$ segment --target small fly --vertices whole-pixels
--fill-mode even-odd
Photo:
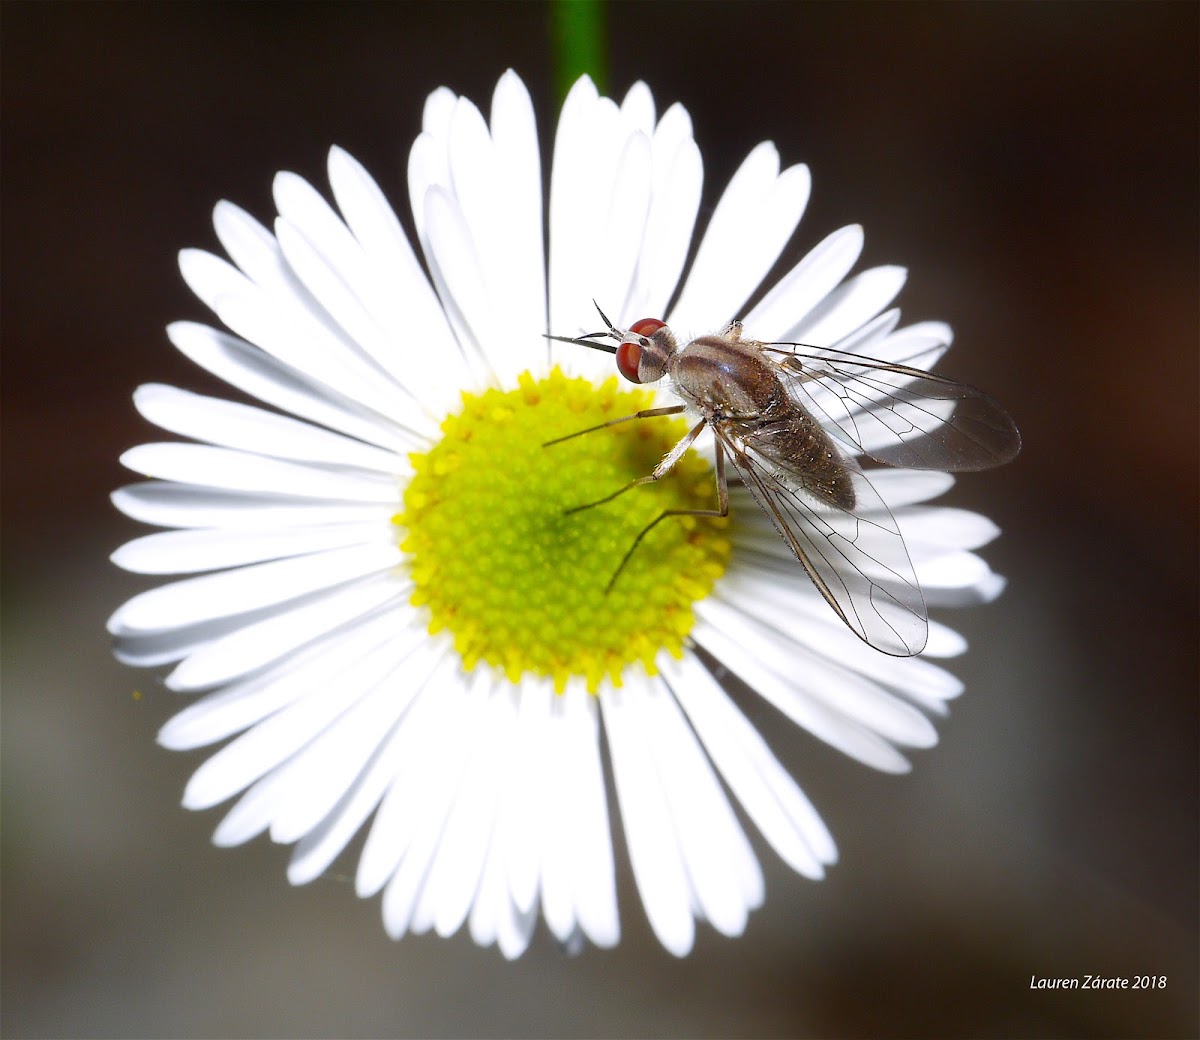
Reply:
[[[855,634],[876,649],[893,656],[911,656],[923,651],[929,633],[925,601],[896,521],[856,460],[857,455],[891,467],[957,472],[987,469],[1013,460],[1022,446],[1018,430],[1006,411],[983,392],[911,365],[935,361],[946,345],[925,348],[894,363],[830,348],[744,338],[741,322],[733,321],[720,334],[697,337],[681,348],[670,328],[659,319],[641,319],[622,332],[600,311],[607,330],[574,338],[547,338],[613,352],[620,375],[633,383],[654,383],[665,377],[683,404],[648,409],[548,442],[552,444],[623,422],[695,410],[702,417],[652,471],[599,500],[574,507],[569,513],[603,504],[634,488],[666,477],[707,425],[714,434],[718,508],[705,510],[665,510],[638,534],[610,581],[610,589],[645,535],[665,518],[681,515],[723,517],[729,515],[726,457],[826,601]]]

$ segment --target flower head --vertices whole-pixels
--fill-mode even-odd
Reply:
[[[140,387],[134,401],[147,420],[190,441],[140,445],[122,461],[151,480],[118,490],[113,501],[130,517],[169,529],[125,544],[113,560],[137,573],[191,575],[133,597],[109,621],[120,659],[139,666],[173,665],[166,686],[199,697],[162,728],[164,746],[191,749],[228,740],[191,778],[183,804],[197,810],[236,797],[213,840],[231,846],[263,833],[295,846],[288,874],[296,885],[321,876],[361,828],[368,829],[355,880],[360,896],[380,893],[388,933],[459,930],[513,958],[527,947],[540,916],[561,942],[613,945],[620,937],[605,768],[611,772],[635,880],[652,927],[671,953],[688,953],[698,917],[735,936],[764,897],[761,869],[729,794],[788,865],[814,879],[836,860],[835,843],[811,804],[695,652],[701,647],[792,720],[858,760],[888,772],[908,769],[902,750],[937,742],[928,717],[961,691],[956,679],[926,660],[888,658],[860,641],[828,607],[745,489],[732,487],[730,517],[676,515],[633,542],[662,510],[714,511],[713,449],[689,452],[666,480],[615,497],[609,493],[647,474],[689,427],[666,417],[570,435],[674,400],[657,388],[619,389],[607,358],[544,335],[579,336],[595,323],[594,298],[624,326],[649,314],[694,334],[716,331],[739,314],[758,340],[792,340],[883,357],[937,359],[951,335],[936,321],[900,328],[892,303],[905,271],[881,266],[847,278],[864,241],[856,225],[828,235],[744,314],[740,313],[792,236],[810,194],[806,167],[782,169],[769,142],[753,150],[722,194],[681,284],[701,198],[702,165],[687,113],[677,104],[657,118],[649,89],[638,83],[619,106],[581,79],[565,102],[555,139],[544,256],[542,176],[532,102],[517,75],[500,78],[489,117],[443,88],[430,95],[407,175],[418,246],[414,250],[379,186],[349,154],[333,148],[327,169],[335,207],[298,176],[278,174],[272,230],[227,201],[215,207],[215,228],[230,261],[193,249],[180,254],[183,277],[229,331],[183,321],[169,328],[170,340],[193,361],[266,407],[219,400],[156,384]],[[953,483],[944,473],[874,470],[870,480],[903,529],[917,578],[933,606],[988,600],[1003,584],[972,551],[997,533],[984,517],[928,503]],[[947,657],[965,649],[958,635],[932,622],[926,654]]]

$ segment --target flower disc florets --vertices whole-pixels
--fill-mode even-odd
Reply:
[[[692,603],[708,594],[729,559],[726,519],[671,516],[648,533],[611,589],[605,590],[637,534],[665,509],[713,509],[716,501],[711,467],[691,451],[664,480],[629,492],[599,506],[567,514],[568,509],[601,499],[651,470],[687,429],[682,420],[661,418],[629,422],[545,447],[546,442],[650,407],[653,398],[645,391],[618,390],[615,377],[598,386],[555,370],[540,381],[525,373],[516,390],[463,394],[463,408],[442,422],[443,438],[427,453],[412,456],[414,473],[395,523],[406,529],[400,546],[410,557],[414,603],[430,610],[430,632],[448,629],[468,670],[483,661],[502,670],[514,683],[524,673],[551,676],[560,691],[572,674],[584,676],[593,692],[605,674],[618,684],[624,667],[639,660],[654,675],[654,658],[663,647],[678,657],[693,623]]]

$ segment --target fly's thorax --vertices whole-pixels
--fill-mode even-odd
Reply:
[[[709,419],[727,418],[753,419],[777,413],[787,400],[785,391],[769,362],[755,344],[721,336],[703,336],[694,340],[669,359],[667,369],[677,392]]]

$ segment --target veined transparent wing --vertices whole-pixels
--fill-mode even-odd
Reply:
[[[783,385],[792,398],[835,435],[869,458],[889,466],[957,472],[990,468],[1011,461],[1020,451],[1021,439],[1014,422],[999,404],[976,388],[904,364],[881,361],[831,349],[784,343],[763,344],[760,349],[774,362]]]
[[[874,648],[894,656],[911,656],[921,652],[927,642],[928,624],[926,607],[909,555],[893,515],[853,459],[841,459],[854,484],[855,504],[849,511],[835,507],[805,490],[803,474],[794,473],[765,458],[729,427],[715,422],[712,428],[720,449],[728,454],[743,484],[748,488],[829,605],[857,635]]]

